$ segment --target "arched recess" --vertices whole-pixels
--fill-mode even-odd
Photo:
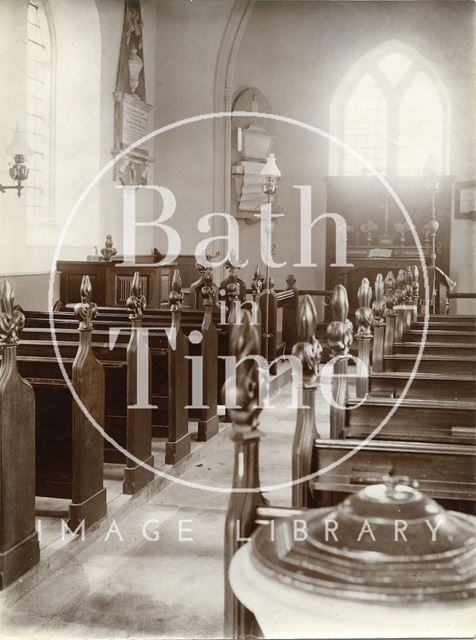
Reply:
[[[401,53],[412,62],[412,66],[425,72],[430,78],[437,91],[443,110],[443,129],[444,133],[443,148],[443,164],[441,168],[445,173],[449,173],[450,148],[449,144],[450,122],[450,99],[448,89],[437,73],[434,67],[419,51],[397,39],[392,39],[382,43],[364,54],[350,67],[340,82],[330,102],[330,133],[337,138],[342,140],[344,136],[344,131],[342,114],[345,105],[358,80],[362,78],[366,71],[373,67],[389,53]],[[335,144],[330,144],[329,151],[329,175],[339,175],[341,171],[341,148]]]
[[[50,224],[46,225],[27,225],[27,245],[38,247],[56,245],[62,225],[75,201],[100,168],[101,51],[101,36],[99,14],[95,0],[82,0],[78,2],[66,2],[62,0],[43,0],[55,34],[55,97],[54,121],[52,127],[55,143],[55,163],[52,169],[55,196]],[[91,240],[99,223],[99,198],[96,190],[87,200],[87,220],[83,217],[80,224],[75,224],[74,233],[69,233],[66,242],[68,246],[84,247],[91,245]]]

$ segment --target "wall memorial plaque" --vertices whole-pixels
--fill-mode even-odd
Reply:
[[[114,144],[112,151],[113,157],[135,143],[149,131],[149,117],[153,106],[146,103],[143,52],[143,38],[141,9],[139,0],[126,0],[125,5],[124,23],[121,44],[121,50],[116,85],[116,89],[114,93],[115,105]],[[118,180],[123,184],[146,184],[148,167],[152,161],[145,146],[140,146],[127,153],[125,157],[114,166],[114,179]]]

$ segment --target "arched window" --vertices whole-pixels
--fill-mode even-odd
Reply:
[[[446,90],[427,61],[416,52],[401,43],[392,41],[368,53],[352,67],[339,86],[331,103],[331,133],[344,141],[381,172],[388,175],[422,175],[430,162],[433,169],[448,172],[448,140],[449,102]],[[350,153],[337,145],[330,144],[330,173],[340,175],[360,175],[368,173],[368,169]]]
[[[27,222],[35,224],[43,224],[51,222],[52,206],[51,202],[53,179],[51,146],[53,137],[52,126],[52,78],[53,74],[51,29],[46,11],[42,0],[29,0],[27,14],[27,76],[26,125],[28,138],[32,149],[32,155],[29,159],[29,176],[26,187]]]

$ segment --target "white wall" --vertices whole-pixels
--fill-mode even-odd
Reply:
[[[157,5],[157,56],[156,87],[157,125],[163,126],[185,118],[214,112],[214,87],[217,58],[221,41],[233,2],[218,2],[214,0],[202,0],[196,3],[185,0],[158,0]],[[214,132],[213,121],[180,127],[157,138],[155,149],[156,157],[156,178],[159,184],[172,189],[177,199],[177,207],[172,223],[182,237],[182,253],[187,254],[193,253],[198,239],[202,238],[196,227],[197,220],[205,214],[213,212],[214,148]],[[161,232],[156,232],[156,245],[163,253],[166,249],[165,239]]]
[[[471,2],[304,2],[265,0],[257,3],[246,27],[236,61],[232,89],[235,95],[248,86],[257,86],[269,100],[274,113],[290,116],[328,130],[330,101],[338,83],[352,63],[366,51],[391,38],[399,39],[423,53],[433,64],[448,87],[452,102],[452,137],[451,170],[458,180],[472,179],[475,172],[473,89],[474,39],[474,11]],[[62,220],[85,185],[111,159],[115,86],[124,8],[123,0],[51,0],[52,11],[61,22],[58,42],[67,54],[58,81],[61,101],[71,109],[71,117],[63,116],[60,132],[63,153],[55,159],[61,186],[57,203],[57,219]],[[217,57],[233,7],[231,0],[141,0],[144,28],[146,98],[153,106],[150,129],[213,110]],[[318,269],[298,269],[291,265],[298,260],[298,192],[291,187],[295,184],[312,184],[314,216],[324,212],[328,151],[325,141],[282,124],[273,125],[279,138],[275,148],[283,175],[279,190],[279,205],[286,218],[278,223],[274,233],[278,248],[275,260],[287,260],[288,266],[273,274],[279,287],[290,270],[296,272],[300,287],[324,286],[324,248],[323,225],[313,231]],[[201,236],[196,229],[197,218],[213,211],[215,168],[214,126],[211,122],[189,125],[165,134],[149,146],[155,159],[150,181],[171,188],[177,197],[177,208],[172,223],[182,236],[182,253],[191,253]],[[1,99],[9,108],[0,108],[0,151],[7,146],[11,132],[24,113],[24,32],[26,1],[2,0],[0,7],[0,52],[5,60],[15,60],[15,65],[5,64],[0,69]],[[85,202],[77,225],[68,235],[62,257],[82,257],[103,244],[106,233],[112,233],[117,248],[122,249],[122,200],[109,172]],[[43,270],[50,265],[53,233],[44,246],[30,246],[26,240],[23,200],[10,193],[0,196],[0,272]],[[458,289],[468,291],[474,287],[468,258],[474,250],[474,223],[452,220],[451,277],[458,281]],[[243,257],[250,258],[250,267],[243,273],[248,282],[259,255],[259,227],[240,222]],[[147,229],[137,232],[138,251],[148,253],[154,246],[166,250],[163,233]],[[138,209],[141,220],[153,220],[161,209],[159,197],[142,193]],[[7,181],[6,158],[0,162],[0,181]],[[89,32],[82,26],[89,19]]]
[[[256,3],[241,44],[235,74],[235,93],[249,86],[258,87],[270,102],[273,112],[307,122],[325,130],[329,130],[329,104],[340,80],[351,65],[364,53],[389,39],[398,39],[416,49],[430,60],[448,88],[452,104],[451,141],[451,172],[459,181],[474,178],[476,166],[474,131],[474,5],[463,2],[378,2],[277,2],[271,0]],[[293,134],[277,131],[280,137],[276,145],[278,160],[284,176],[280,188],[280,199],[289,218],[285,223],[278,223],[277,240],[280,256],[292,258],[297,246],[297,200],[290,187],[294,184],[313,184],[314,216],[325,210],[325,189],[323,178],[327,173],[328,150],[325,141],[311,138],[310,134]],[[473,274],[468,266],[470,257],[474,255],[474,223],[453,219],[451,245],[451,277],[457,280],[459,291],[474,291]],[[323,283],[323,268],[313,273],[298,274],[298,283],[316,287]],[[322,263],[324,245],[317,229],[316,246],[317,262]],[[247,227],[244,233],[251,244],[255,241],[256,227]],[[458,310],[463,311],[465,305],[461,303]]]

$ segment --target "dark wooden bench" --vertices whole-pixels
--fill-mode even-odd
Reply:
[[[417,479],[431,480],[424,490],[434,497],[454,500],[457,508],[469,509],[476,492],[474,483],[475,429],[475,407],[473,398],[474,376],[468,375],[455,377],[451,374],[418,373],[408,398],[404,399],[389,421],[357,455],[357,463],[365,458],[369,470],[375,465],[375,476],[380,482],[383,472],[408,475]],[[293,448],[293,468],[317,471],[350,451],[370,435],[392,408],[408,377],[408,373],[371,372],[369,378],[369,397],[349,398],[348,379],[339,375],[347,371],[348,353],[352,337],[351,327],[347,322],[348,305],[344,288],[337,288],[333,302],[334,320],[329,326],[329,334],[335,357],[333,391],[339,406],[331,409],[331,440],[321,440],[317,438],[318,427],[311,409],[301,409],[297,420],[296,433],[306,424],[307,435],[301,435],[300,441],[307,444],[298,448],[296,441]],[[313,492],[323,490],[327,477],[331,487],[336,485],[340,471],[338,467],[293,493],[293,506],[302,507],[324,503],[314,501]],[[441,459],[445,464],[445,480],[450,478],[451,490],[441,493],[444,483],[439,483],[440,458],[425,457],[432,453],[446,456]],[[398,466],[382,465],[381,461],[387,457],[393,460],[398,452],[403,454]],[[458,380],[463,384],[457,399],[450,399]],[[347,475],[354,456],[347,463],[342,463],[342,474]],[[434,385],[446,394],[444,399],[436,398]],[[411,458],[405,457],[404,452],[413,452]],[[293,478],[298,478],[305,474],[293,473]],[[294,463],[296,456],[300,463]],[[428,463],[434,459],[435,465]],[[461,468],[461,477],[457,465]]]
[[[335,464],[349,453],[356,451],[352,456],[310,482],[311,506],[331,506],[342,500],[346,495],[357,491],[365,485],[381,482],[384,475],[408,477],[418,484],[419,489],[449,508],[469,512],[473,512],[476,495],[476,479],[474,474],[475,454],[475,446],[454,445],[407,442],[389,442],[374,440],[357,450],[361,440],[347,440],[316,440],[313,449],[313,467],[316,471]]]
[[[35,392],[36,416],[36,495],[70,499],[69,514],[69,527],[76,528],[83,521],[87,528],[106,514],[106,491],[103,485],[103,466],[104,448],[102,435],[97,431],[77,404],[64,380],[56,358],[52,356],[25,354],[22,345],[18,362],[20,373],[29,380]],[[64,363],[67,374],[80,400],[99,426],[104,427],[105,403],[105,381],[103,367],[93,354],[91,335],[95,308],[91,300],[91,286],[87,276],[83,281],[81,289],[81,300],[76,309],[76,316],[79,321],[79,338],[70,351],[70,357]]]
[[[188,346],[180,327],[180,308],[168,313],[141,315],[141,327],[169,328],[172,321],[176,322],[178,348],[174,349],[163,332],[151,333],[149,342],[151,358],[151,405],[158,405],[158,409],[152,410],[154,436],[169,437],[166,446],[166,462],[173,465],[190,452],[190,437],[187,412],[188,396],[188,362],[186,358]],[[150,458],[150,436],[144,422],[150,410],[126,409],[131,403],[125,401],[125,386],[131,391],[137,387],[129,374],[129,383],[124,380],[124,372],[113,371],[108,377],[108,428],[112,437],[130,451],[130,443],[148,441]],[[202,332],[203,336],[202,343],[194,346],[196,352],[204,358],[205,391],[204,408],[195,410],[195,415],[199,422],[199,439],[206,440],[218,431],[218,423],[216,393],[216,359],[212,356],[216,348],[216,329],[210,315],[211,305],[206,305],[207,326]],[[102,329],[94,334],[95,340],[108,338],[109,328],[129,327],[120,334],[114,349],[110,350],[107,342],[94,342],[93,347],[96,354],[105,362],[112,359],[125,362],[129,356],[129,368],[135,372],[136,356],[129,353],[131,345],[136,345],[136,330],[131,333],[129,317],[118,309],[108,315],[112,320],[103,319],[97,323]],[[48,321],[44,314],[31,313],[28,319],[31,335],[49,340],[51,336],[48,329],[30,326]],[[70,337],[70,312],[54,313],[55,328],[60,326],[56,339]],[[142,418],[144,437],[139,438],[131,436],[129,443],[126,437],[125,416],[130,420]],[[123,456],[110,445],[106,460],[123,462]],[[68,356],[71,345],[62,340],[57,343],[62,356]],[[48,348],[48,343],[38,344],[29,343],[25,348],[43,351]],[[180,283],[175,279],[174,292],[181,299]],[[190,327],[190,331],[197,328],[195,320]],[[180,389],[180,395],[173,392],[176,388]],[[184,402],[177,395],[185,396]],[[130,337],[129,346],[124,343]],[[200,313],[202,324],[204,313]],[[135,300],[139,299],[137,290]]]
[[[6,280],[0,293],[0,446],[1,453],[0,468],[0,520],[2,531],[0,538],[0,589],[4,589],[39,561],[39,542],[35,527],[35,396],[30,384],[19,376],[17,364],[17,347],[24,319],[19,306],[15,305],[14,294],[10,283]]]

